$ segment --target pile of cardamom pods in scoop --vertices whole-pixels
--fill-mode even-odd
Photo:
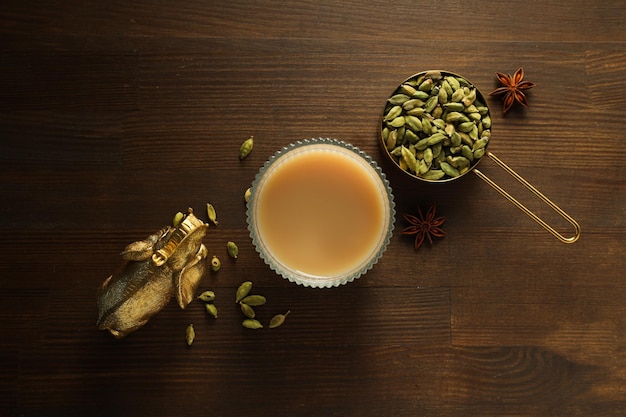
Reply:
[[[436,71],[428,71],[416,75],[408,79],[399,86],[388,100],[385,108],[381,126],[383,144],[391,157],[401,169],[419,178],[430,181],[439,181],[451,179],[464,174],[484,155],[486,146],[491,136],[491,120],[488,107],[484,104],[483,97],[469,81],[455,74]]]

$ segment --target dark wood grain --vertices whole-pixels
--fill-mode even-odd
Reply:
[[[229,1],[56,2],[50,5],[25,0],[4,2],[0,12],[0,209],[0,415],[15,416],[242,416],[623,416],[626,411],[626,260],[626,164],[624,157],[626,103],[626,8],[622,1],[484,2]],[[300,287],[279,278],[260,260],[247,234],[243,194],[264,162],[283,145],[310,137],[334,137],[355,144],[378,161],[392,184],[398,214],[436,203],[448,236],[415,252],[410,238],[399,234],[405,222],[399,215],[391,244],[381,261],[361,279],[340,288],[317,290]],[[494,129],[489,149],[571,214],[582,226],[582,238],[573,245],[561,244],[474,175],[444,186],[414,183],[386,160],[378,142],[378,127],[385,100],[402,80],[423,69],[442,68],[465,75],[485,94],[497,86],[494,71],[511,73],[520,66],[537,86],[529,92],[530,109],[515,108],[503,116],[498,98],[488,98]],[[191,206],[200,214],[208,200],[217,208],[220,222],[204,239],[210,253],[223,257],[222,271],[206,275],[201,288],[216,290],[219,319],[211,320],[196,301],[183,311],[172,302],[139,331],[120,341],[96,329],[95,288],[117,267],[123,246],[170,223],[173,213]],[[251,331],[240,327],[241,314],[233,300],[236,287],[247,279],[270,300],[259,311],[261,320],[291,310],[284,327]],[[479,167],[567,236],[571,227],[487,159]],[[239,143],[254,134],[255,149],[244,162],[237,158]],[[184,328],[193,321],[199,334],[191,349],[184,344]],[[238,241],[241,256],[234,262],[226,258],[225,241]]]

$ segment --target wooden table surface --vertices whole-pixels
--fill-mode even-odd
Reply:
[[[0,416],[32,416],[623,416],[626,411],[626,180],[626,7],[623,1],[356,1],[67,1],[47,2],[5,1],[0,9],[0,350]],[[367,274],[349,285],[330,289],[307,289],[280,278],[261,261],[247,233],[243,194],[264,162],[276,151],[293,141],[318,137],[337,138],[356,145],[380,163],[392,185],[398,212],[394,236],[382,260]],[[529,92],[530,108],[516,107],[504,116],[499,98],[488,98],[493,120],[492,151],[581,223],[582,237],[574,244],[562,244],[473,174],[449,185],[423,185],[405,176],[384,157],[377,132],[385,101],[402,80],[421,70],[444,69],[464,75],[486,94],[497,86],[495,71],[511,73],[520,66],[537,86]],[[219,226],[210,228],[204,244],[224,260],[220,272],[206,275],[200,287],[216,291],[219,319],[209,319],[198,301],[182,311],[173,300],[142,329],[119,341],[96,327],[96,287],[118,267],[123,247],[167,225],[175,212],[193,207],[202,218],[207,201],[217,207]],[[241,314],[233,300],[236,287],[248,279],[269,301],[258,313],[264,321],[277,312],[292,311],[282,328],[253,331],[240,327]],[[406,223],[400,215],[434,203],[444,217],[447,236],[415,252],[412,239],[399,233]],[[572,228],[487,159],[480,168],[567,236]],[[240,143],[253,134],[255,149],[243,162],[237,156]],[[235,262],[226,258],[225,241],[236,240],[241,253]],[[195,323],[197,341],[188,348],[183,337],[188,323]]]

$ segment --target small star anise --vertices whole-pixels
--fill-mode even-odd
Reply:
[[[524,70],[520,67],[512,76],[498,72],[496,72],[497,79],[503,86],[496,89],[490,93],[491,96],[504,94],[503,105],[503,113],[506,113],[516,101],[526,107],[528,107],[527,97],[522,90],[527,90],[535,86],[534,82],[527,81],[523,81],[524,75]]]
[[[412,225],[402,230],[401,234],[412,235],[416,235],[415,240],[415,250],[419,249],[423,242],[427,238],[431,246],[433,242],[433,237],[444,237],[446,232],[439,227],[445,222],[446,218],[444,217],[435,218],[436,206],[434,203],[427,212],[426,216],[424,217],[419,206],[418,209],[419,217],[408,214],[404,214],[403,217]]]

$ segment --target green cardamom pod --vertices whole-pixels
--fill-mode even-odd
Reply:
[[[438,103],[438,99],[437,96],[431,96],[427,101],[424,107],[425,111],[428,112],[432,112],[435,108]]]
[[[386,139],[385,138],[386,149],[390,151],[394,149],[396,145],[397,137],[397,132],[398,131],[394,130],[390,132],[389,133]]]
[[[449,84],[451,88],[455,91],[459,89],[460,88],[460,84],[459,82],[455,77],[451,76],[446,76],[445,79]]]
[[[462,141],[462,137],[459,133],[455,131],[450,137],[450,144],[453,146],[457,146],[461,145]]]
[[[485,148],[479,148],[474,151],[473,154],[475,160],[479,159],[484,156],[485,152]]]
[[[466,94],[461,101],[466,107],[471,105],[472,104],[473,104],[476,99],[476,89],[471,89],[469,93],[470,94]]]
[[[271,319],[268,327],[271,329],[281,326],[285,321],[286,317],[290,314],[290,311],[288,311],[284,314],[278,314],[276,315]]]
[[[211,270],[215,272],[219,271],[221,268],[221,263],[220,259],[216,256],[214,255],[211,260],[210,262],[211,264]]]
[[[398,161],[399,166],[402,170],[407,171],[409,169],[404,159],[402,158],[401,157]]]
[[[404,126],[400,126],[397,130],[396,128],[397,136],[397,142],[400,143],[404,142],[404,136],[406,131],[406,127]]]
[[[456,77],[459,82],[459,85],[462,87],[472,87],[472,86],[468,80],[462,77]]]
[[[471,148],[467,145],[463,145],[461,151],[462,155],[468,159],[468,160],[473,161],[474,159],[473,153]]]
[[[416,98],[407,101],[402,104],[402,108],[406,111],[408,111],[414,109],[418,107],[422,107],[424,105],[424,101]]]
[[[456,90],[455,91],[451,97],[451,101],[465,105],[462,103],[461,102],[465,96],[463,89],[460,88]]]
[[[410,150],[403,146],[402,147],[402,157],[404,160],[407,166],[411,172],[416,172],[417,168],[417,161],[415,156]]]
[[[432,90],[433,84],[434,84],[432,79],[428,78],[427,78],[419,85],[418,90],[424,92],[429,92]]]
[[[450,146],[448,149],[451,154],[457,154],[461,152],[462,146],[463,145],[458,145],[460,146]]]
[[[424,114],[425,113],[425,109],[422,107],[417,107],[407,111],[406,114],[409,115],[416,116],[420,116]]]
[[[434,158],[433,152],[431,148],[429,147],[430,148],[426,148],[423,153],[423,157],[424,161],[428,164],[430,164]]]
[[[252,282],[248,281],[241,283],[236,292],[235,304],[236,303],[238,303],[244,298],[248,295],[251,290],[252,286]]]
[[[405,133],[404,137],[406,140],[407,141],[412,144],[416,143],[419,139],[419,137],[411,130],[406,130]]]
[[[227,244],[227,251],[228,255],[234,259],[236,259],[238,256],[238,248],[236,244],[232,241],[228,241]]]
[[[420,140],[414,145],[417,150],[425,150],[429,145],[430,136],[426,138]]]
[[[478,127],[475,123],[474,125],[468,133],[469,137],[474,141],[478,140],[479,134]]]
[[[438,180],[444,177],[445,173],[441,170],[433,170],[431,169],[422,175],[422,178],[429,180]]]
[[[422,130],[425,134],[429,135],[433,133],[433,129],[431,121],[427,118],[425,117],[421,119],[422,125]]]
[[[456,134],[456,129],[454,125],[451,123],[447,123],[444,129],[444,131],[450,138],[455,132]]]
[[[215,225],[218,225],[218,222],[216,218],[216,211],[214,207],[211,203],[207,203],[207,212],[209,221]]]
[[[241,302],[240,303],[240,308],[242,312],[247,318],[254,319],[256,315],[254,309],[249,305],[245,303]]]
[[[191,346],[192,345],[195,338],[195,331],[193,325],[194,324],[189,324],[186,329],[186,342],[188,346]]]
[[[482,138],[474,142],[472,150],[475,151],[479,149],[485,148],[488,142],[488,139],[484,138]]]
[[[483,116],[486,116],[489,112],[488,107],[487,107],[483,105],[477,105],[477,109],[479,113]]]
[[[405,122],[405,118],[403,116],[399,116],[388,122],[389,126],[396,128],[398,128],[404,126]]]
[[[475,121],[473,122],[481,121],[482,116],[477,112],[473,112],[475,113],[468,113],[468,116],[469,120]]]
[[[470,106],[465,107],[464,111],[466,114],[479,113],[478,109],[475,104],[468,105]]]
[[[475,128],[475,126],[474,122],[470,121],[466,122],[464,122],[459,124],[457,127],[457,129],[461,132],[467,133],[471,131],[474,126]]]
[[[422,129],[422,124],[419,118],[415,116],[411,115],[407,115],[406,117],[405,115],[405,125],[414,132],[416,133],[421,131]]]
[[[413,96],[417,91],[414,87],[408,84],[403,84],[400,88],[401,92],[409,96]]]
[[[212,291],[205,291],[199,295],[198,298],[200,300],[204,302],[210,302],[214,300],[215,300],[215,293]]]
[[[446,124],[444,120],[440,118],[434,118],[432,121],[432,125],[435,127],[440,130],[444,130]]]
[[[387,113],[384,119],[387,122],[392,120],[396,118],[401,115],[402,111],[402,106],[397,105],[393,107],[387,112]]]
[[[460,174],[458,170],[446,162],[441,162],[440,165],[441,170],[447,175],[451,177],[458,177]]]
[[[449,111],[461,112],[464,111],[465,107],[462,103],[458,102],[448,102],[443,105],[444,108]]]
[[[247,204],[249,201],[249,199],[251,195],[251,187],[250,187],[245,191],[244,196],[244,200]]]
[[[435,133],[428,138],[428,146],[431,146],[436,144],[444,140],[445,136],[443,133],[439,132]]]
[[[250,306],[258,306],[262,305],[266,303],[266,299],[264,296],[260,295],[248,295],[241,300],[241,302],[246,304]]]
[[[463,143],[469,145],[467,146],[472,146],[474,142],[467,133],[461,132],[457,132],[459,136],[460,136]]]
[[[401,150],[402,146],[398,146],[389,153],[395,157],[400,158],[401,158],[402,154],[401,155]]]
[[[430,96],[430,94],[428,92],[424,91],[418,91],[412,95],[412,98],[415,98],[421,100],[427,100]]]
[[[470,121],[468,117],[464,114],[460,112],[455,111],[449,112],[446,117],[446,121],[451,123],[458,122],[466,122]]]
[[[410,98],[408,95],[399,93],[401,94],[396,94],[392,96],[388,99],[389,103],[390,103],[394,105],[401,105],[405,102],[409,100]]]
[[[177,212],[174,217],[172,223],[174,227],[176,227],[180,224],[184,217],[184,214],[181,212]]]
[[[484,129],[490,129],[491,127],[491,119],[488,115],[484,117],[482,121],[482,125]]]
[[[438,96],[438,100],[439,104],[443,104],[447,103],[448,99],[448,94],[446,89],[445,88],[441,88],[439,91]]]
[[[251,136],[241,144],[239,152],[239,159],[241,160],[245,158],[249,155],[253,148],[253,142],[254,144],[253,136]]]
[[[440,71],[436,70],[431,70],[427,72],[426,71],[425,77],[432,79],[436,81],[442,79],[442,75]]]
[[[242,326],[249,329],[259,329],[263,328],[263,326],[258,320],[254,319],[246,319],[242,321]]]
[[[208,314],[212,316],[214,319],[218,318],[218,312],[216,307],[214,304],[208,303],[209,304],[205,304],[205,308]]]
[[[462,156],[449,156],[445,159],[450,165],[458,169],[464,167],[469,166],[470,162],[468,159]]]
[[[441,87],[445,90],[448,97],[450,97],[453,93],[454,91],[451,86],[447,79],[444,79],[441,83]]]

